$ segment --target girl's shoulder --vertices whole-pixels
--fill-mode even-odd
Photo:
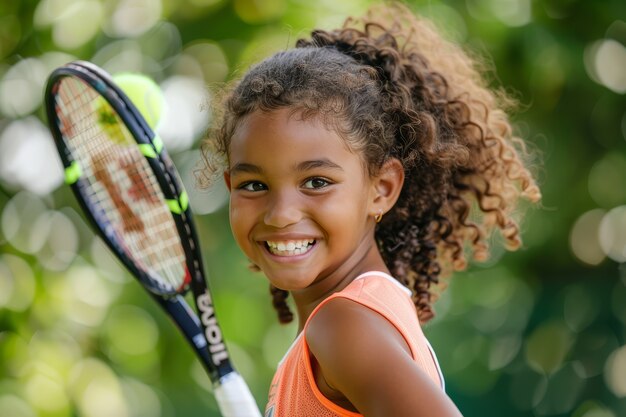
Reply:
[[[386,350],[400,348],[411,356],[411,350],[398,326],[397,318],[404,315],[416,318],[415,308],[410,298],[410,291],[389,275],[382,272],[375,271],[360,275],[343,290],[327,298],[314,310],[305,326],[304,335],[311,354],[321,363],[332,369],[343,369],[347,371],[350,367],[358,368],[371,359]]]
[[[323,301],[312,313],[305,326],[304,335],[311,353],[321,362],[337,368],[362,360],[366,360],[376,347],[375,340],[391,341],[398,346],[403,346],[410,354],[410,349],[395,324],[388,317],[390,311],[401,309],[415,317],[415,309],[410,297],[410,291],[389,275],[382,272],[374,271],[360,275],[343,290],[332,295]],[[359,353],[366,356],[359,358]],[[392,312],[393,317],[399,315]]]

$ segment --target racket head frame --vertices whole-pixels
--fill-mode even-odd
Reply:
[[[75,61],[57,69],[50,75],[46,89],[45,98],[46,109],[49,125],[64,168],[73,178],[68,182],[81,206],[92,224],[109,247],[129,270],[153,293],[163,296],[172,296],[186,293],[193,278],[205,282],[202,261],[199,251],[198,241],[187,195],[179,179],[174,166],[159,137],[154,134],[137,109],[119,87],[117,87],[108,74],[91,63],[80,61]],[[60,127],[59,117],[56,111],[56,97],[60,83],[65,77],[76,77],[107,101],[120,118],[137,144],[141,147],[146,160],[154,174],[164,198],[170,204],[170,211],[178,232],[184,253],[187,270],[189,274],[178,288],[166,288],[146,270],[137,264],[123,247],[113,228],[109,227],[105,219],[96,217],[97,210],[86,193],[87,184],[83,178],[75,173],[80,171],[80,161],[76,160],[69,148]]]

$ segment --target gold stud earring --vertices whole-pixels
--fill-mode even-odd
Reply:
[[[378,223],[382,220],[383,214],[383,213],[382,209],[379,209],[378,213],[375,215],[374,216],[375,222]]]

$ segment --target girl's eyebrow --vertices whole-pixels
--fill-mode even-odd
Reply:
[[[343,171],[343,168],[339,165],[326,158],[321,159],[305,161],[300,163],[296,166],[296,170],[301,171],[305,171],[318,168],[326,168]]]
[[[302,172],[313,169],[324,168],[343,171],[343,168],[339,165],[326,158],[304,161],[296,165],[295,169]],[[242,173],[261,174],[263,173],[263,169],[256,165],[243,162],[241,163],[236,163],[229,171],[230,175]]]
[[[230,167],[229,174],[231,175],[239,173],[245,173],[260,174],[264,171],[261,168],[255,165],[247,163],[236,163],[231,169]]]

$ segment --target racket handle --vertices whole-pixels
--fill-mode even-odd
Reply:
[[[222,377],[219,384],[214,389],[214,394],[223,417],[262,417],[256,402],[243,378],[238,373],[233,371]]]

